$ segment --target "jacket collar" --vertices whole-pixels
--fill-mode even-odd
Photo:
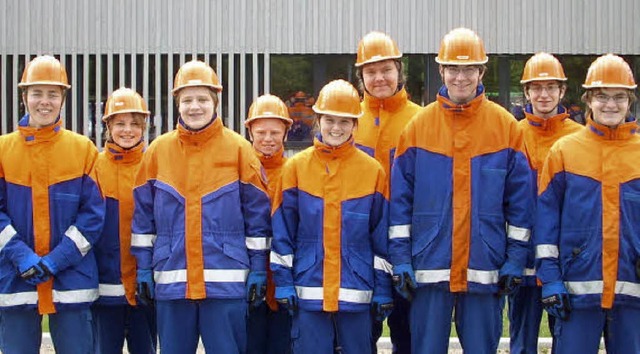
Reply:
[[[569,118],[569,114],[566,111],[563,106],[559,105],[557,114],[553,116],[548,118],[544,118],[537,116],[532,113],[533,108],[532,108],[531,104],[527,104],[525,108],[525,116],[529,125],[537,129],[544,131],[555,131],[562,127],[563,123],[565,119]]]
[[[609,127],[595,122],[590,115],[587,118],[587,126],[590,133],[602,140],[627,140],[637,134],[638,126],[636,119],[633,117],[628,117],[625,122],[614,128]]]
[[[473,116],[485,99],[484,87],[481,83],[476,90],[476,97],[470,101],[466,103],[462,104],[457,104],[451,101],[448,95],[448,91],[445,85],[442,86],[439,91],[436,98],[444,110],[449,113],[453,113],[464,116]]]
[[[221,133],[223,126],[221,120],[215,114],[213,118],[208,125],[203,128],[199,130],[195,131],[188,129],[180,117],[179,121],[177,125],[178,136],[181,141],[188,144],[194,144],[203,143],[209,140],[213,137]]]
[[[118,163],[128,164],[129,163],[136,163],[142,159],[142,155],[145,149],[145,144],[142,140],[140,143],[133,147],[129,149],[125,149],[112,142],[107,142],[105,145],[105,151],[108,157],[112,160]]]
[[[322,136],[318,133],[314,138],[314,147],[317,154],[320,158],[324,160],[328,160],[345,157],[355,152],[354,140],[353,135],[345,142],[339,146],[336,147],[330,146],[322,142]]]
[[[29,126],[29,121],[30,115],[26,114],[19,122],[18,127],[19,132],[23,136],[24,140],[28,144],[34,144],[53,140],[58,137],[60,132],[63,130],[62,125],[62,121],[59,116],[56,121],[53,125],[47,127],[41,128],[37,128]]]
[[[400,110],[407,101],[408,97],[406,90],[402,88],[392,96],[384,99],[379,99],[371,95],[365,91],[364,96],[364,100],[366,107],[368,107],[372,110],[378,110],[383,109],[389,112],[394,112]]]
[[[267,156],[258,151],[254,149],[256,154],[258,157],[263,167],[268,170],[271,169],[276,168],[283,165],[285,161],[284,152],[284,145],[279,150],[272,155]]]

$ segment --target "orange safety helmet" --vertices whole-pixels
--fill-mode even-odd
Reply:
[[[347,81],[339,79],[330,82],[322,88],[314,105],[313,110],[316,114],[323,115],[330,115],[351,118],[359,118],[362,114],[359,94],[355,87]]]
[[[202,86],[210,88],[217,92],[221,92],[223,88],[217,75],[213,69],[209,65],[204,62],[196,60],[192,60],[182,65],[176,75],[174,81],[174,87],[172,91],[173,95],[176,96],[179,90],[188,87]]]
[[[520,83],[523,84],[534,81],[542,81],[549,80],[566,81],[567,79],[562,66],[558,59],[551,54],[540,52],[531,57],[526,63],[524,69]]]
[[[45,55],[36,57],[27,64],[24,70],[21,81],[17,86],[21,88],[37,85],[51,85],[60,86],[64,89],[68,89],[72,86],[69,85],[66,71],[58,59],[48,55]]]
[[[396,42],[391,37],[386,34],[381,32],[373,31],[364,36],[360,41],[358,45],[357,58],[355,65],[357,68],[366,64],[392,59],[398,59],[402,57],[402,54],[399,49]]]
[[[280,98],[276,96],[268,94],[260,96],[254,101],[250,107],[247,120],[245,122],[245,127],[249,128],[251,123],[256,120],[266,118],[274,118],[282,120],[288,129],[292,125],[293,121],[289,115],[288,108]]]
[[[634,89],[638,86],[635,82],[633,74],[627,62],[622,58],[614,54],[607,54],[597,58],[589,67],[585,81],[582,86],[587,89],[598,88],[613,88]]]
[[[113,115],[123,113],[138,113],[143,114],[148,117],[150,115],[150,111],[148,111],[146,102],[137,92],[129,88],[122,87],[111,94],[106,103],[105,112],[102,121],[105,122]]]
[[[465,28],[456,28],[445,35],[441,42],[439,51],[435,61],[440,64],[445,65],[479,65],[487,63],[488,60],[482,39],[472,30]]]

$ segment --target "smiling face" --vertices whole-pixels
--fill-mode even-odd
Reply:
[[[399,71],[395,61],[393,60],[385,60],[380,62],[376,62],[364,65],[362,69],[362,76],[365,88],[369,94],[378,99],[385,99],[394,95],[398,87],[399,75]]]
[[[628,90],[616,88],[603,88],[594,91],[590,96],[590,99],[586,102],[592,113],[592,119],[598,123],[614,128],[623,123],[628,113],[630,104]]]
[[[252,122],[250,130],[251,134],[252,142],[254,149],[266,156],[271,156],[282,148],[286,130],[286,126],[282,120],[275,118],[261,118]]]
[[[201,86],[195,86],[193,87],[187,87],[180,90],[178,96],[178,107],[182,120],[187,127],[193,130],[198,130],[210,123],[213,118],[216,107],[216,105],[212,95],[216,94],[211,89]]]
[[[329,115],[322,115],[319,120],[320,132],[324,143],[330,146],[336,147],[341,145],[347,141],[351,136],[356,125],[356,119]]]
[[[525,91],[525,95],[532,105],[534,115],[543,118],[548,118],[557,114],[557,108],[564,95],[566,88],[564,85],[557,81],[553,80],[546,80],[542,81],[535,81],[527,84]]]
[[[138,115],[131,113],[119,113],[110,118],[107,125],[111,138],[115,144],[125,149],[131,148],[135,146],[141,141],[144,128],[144,116],[139,114]]]
[[[456,104],[464,104],[469,102],[475,98],[477,88],[480,83],[484,73],[481,66],[473,65],[441,65],[439,70],[444,83],[448,91],[449,99]]]
[[[62,87],[54,85],[35,85],[28,87],[23,95],[23,99],[28,112],[30,116],[29,121],[29,126],[41,128],[54,124],[60,113],[64,100],[64,91]]]

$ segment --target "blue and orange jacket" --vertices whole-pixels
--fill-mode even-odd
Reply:
[[[287,159],[284,155],[284,147],[280,147],[282,148],[271,156],[266,156],[256,150],[256,153],[266,173],[268,184],[268,190],[270,198],[273,199],[273,195],[277,184],[280,178],[282,171],[282,169]],[[266,302],[270,309],[274,311],[278,310],[278,305],[275,299],[275,286],[272,273],[269,264],[269,260],[267,260],[267,273],[268,271]]]
[[[384,99],[378,99],[372,96],[365,91],[364,95],[364,99],[361,104],[363,111],[363,116],[358,119],[358,127],[354,133],[355,142],[357,147],[376,159],[383,167],[388,178],[389,178],[398,139],[409,121],[422,107],[410,101],[407,96],[406,90],[403,88],[391,97]]]
[[[633,118],[614,129],[598,124],[588,117],[587,126],[581,131],[563,138],[554,144],[550,151],[541,175],[537,210],[535,239],[537,275],[543,284],[562,280],[570,295],[573,308],[599,308],[610,309],[617,305],[640,306],[640,279],[635,268],[640,260],[640,184],[640,139],[637,122]]]
[[[87,308],[98,296],[98,276],[93,246],[99,237],[103,226],[105,207],[95,176],[94,166],[98,153],[92,142],[85,137],[64,129],[60,118],[54,125],[38,129],[28,126],[29,115],[25,115],[19,122],[18,131],[0,137],[0,307],[37,308],[42,315],[73,308]],[[33,286],[23,281],[17,271],[17,265],[33,251],[40,256],[48,255],[60,271],[49,281]]]
[[[352,139],[338,147],[331,147],[321,142],[317,135],[313,146],[290,158],[283,168],[282,177],[276,188],[272,218],[274,233],[271,256],[271,266],[277,287],[295,286],[299,299],[299,306],[305,310],[334,312],[339,311],[353,312],[369,310],[373,293],[391,296],[390,265],[387,259],[388,202],[386,177],[379,163],[355,147]]]
[[[412,119],[400,138],[391,177],[390,238],[389,252],[393,265],[412,263],[419,286],[432,285],[454,292],[470,292],[495,293],[498,289],[499,269],[507,260],[524,268],[528,249],[534,201],[530,169],[525,156],[522,135],[515,119],[504,109],[485,98],[483,86],[479,86],[476,97],[467,104],[457,105],[447,98],[447,88],[443,86],[434,102],[426,107]]]
[[[136,305],[136,261],[130,251],[131,239],[131,225],[133,214],[133,189],[135,178],[141,163],[145,144],[141,143],[130,149],[124,149],[111,142],[107,142],[104,150],[99,155],[96,165],[96,174],[103,194],[106,200],[106,210],[105,223],[101,237],[94,248],[98,265],[99,279],[99,296],[98,303],[109,305],[118,305],[123,304]]]
[[[156,300],[219,298],[244,298],[246,277],[249,271],[265,271],[271,235],[270,220],[270,207],[261,165],[250,144],[243,137],[223,126],[220,119],[216,117],[210,125],[196,132],[188,130],[180,119],[177,129],[154,140],[144,155],[134,188],[134,211],[131,252],[136,257],[138,269],[153,269],[156,286]]]
[[[519,121],[519,125],[523,131],[525,150],[530,165],[532,169],[532,178],[537,182],[534,186],[537,196],[537,186],[545,159],[553,143],[562,137],[581,130],[585,128],[580,124],[570,119],[568,114],[563,106],[558,106],[558,111],[556,115],[548,118],[542,118],[534,115],[531,104],[526,104],[524,111],[525,119]],[[535,267],[535,251],[533,243],[531,243],[528,254],[523,285],[530,286],[536,286]],[[533,229],[532,236],[532,240],[535,232]]]

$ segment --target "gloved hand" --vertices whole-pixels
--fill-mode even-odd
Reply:
[[[251,271],[248,276],[246,284],[246,297],[251,307],[258,307],[264,300],[266,294],[267,272],[265,271]]]
[[[153,271],[150,269],[138,269],[136,281],[137,285],[137,293],[139,298],[143,304],[148,305],[152,305],[155,297],[155,284],[153,278]]]
[[[277,303],[287,309],[292,317],[297,310],[298,302],[298,297],[295,288],[292,286],[286,286],[284,287],[276,287],[275,292],[275,298]]]
[[[499,272],[498,291],[498,295],[509,295],[514,294],[522,283],[523,279],[523,267],[508,261],[504,263]]]
[[[393,283],[394,287],[399,294],[409,301],[411,301],[414,293],[417,286],[417,282],[415,276],[412,265],[408,264],[401,264],[393,267]]]
[[[386,295],[374,295],[372,301],[372,309],[373,315],[376,321],[381,322],[385,320],[391,313],[393,309],[393,300],[390,296]]]
[[[45,281],[49,278],[49,274],[47,274],[40,264],[42,258],[33,252],[20,261],[18,265],[18,270],[22,279],[26,282],[31,285],[36,285]]]
[[[567,290],[561,281],[555,281],[543,285],[542,290],[542,298],[541,300],[544,308],[549,314],[559,319],[564,321],[568,320],[571,310],[570,298]]]

